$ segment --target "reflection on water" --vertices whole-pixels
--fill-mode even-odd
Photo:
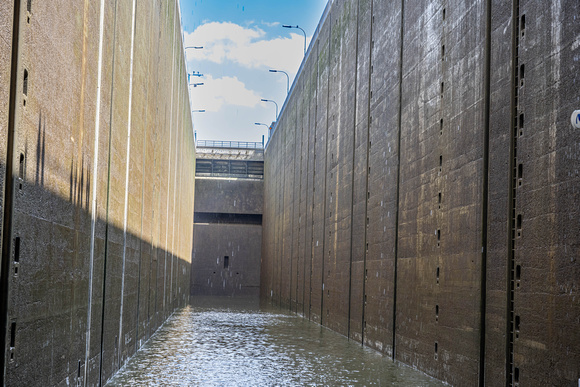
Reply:
[[[396,364],[372,350],[368,349],[318,325],[291,314],[286,314],[276,309],[260,309],[258,299],[193,298],[191,305],[176,312],[154,336],[107,385],[138,386],[158,385],[167,386],[260,386],[285,385],[364,385],[387,386],[438,386],[442,384],[408,367]]]

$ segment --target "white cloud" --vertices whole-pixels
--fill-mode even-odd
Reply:
[[[212,22],[200,26],[192,33],[185,33],[185,46],[203,46],[204,50],[187,50],[188,60],[207,60],[219,64],[229,61],[236,63],[247,68],[273,68],[286,71],[295,74],[302,60],[304,36],[290,32],[287,37],[268,40],[264,38],[266,34],[261,28],[246,28],[233,23],[226,23]]]
[[[269,23],[271,22],[262,21],[261,23],[265,25],[270,28],[280,26],[280,23],[278,22],[273,22]]]
[[[218,112],[225,105],[233,105],[254,108],[260,103],[260,97],[253,91],[246,88],[245,84],[236,77],[226,77],[214,79],[211,75],[207,75],[200,81],[205,84],[194,88],[191,86],[191,91],[192,109],[203,109],[209,112]],[[192,78],[189,83],[198,83],[197,79]]]

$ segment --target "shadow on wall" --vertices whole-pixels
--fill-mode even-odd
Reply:
[[[150,225],[137,232],[124,235],[123,230],[98,217],[95,223],[95,239],[94,260],[91,268],[91,215],[77,195],[67,200],[45,189],[41,185],[25,181],[18,177],[15,181],[15,202],[42,203],[49,213],[53,208],[61,213],[60,222],[52,221],[42,209],[21,205],[14,212],[14,233],[12,241],[12,256],[7,277],[9,283],[7,337],[5,352],[5,385],[55,385],[65,383],[83,384],[87,365],[87,383],[93,385],[109,379],[146,341],[176,308],[183,307],[189,298],[190,256],[179,257],[159,246],[165,239],[164,224],[151,224],[158,219],[142,219]],[[83,192],[83,173],[76,174],[71,183],[75,192]],[[181,234],[181,238],[192,237]]]

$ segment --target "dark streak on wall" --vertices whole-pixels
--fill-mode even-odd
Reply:
[[[542,3],[529,0],[497,1],[423,0],[417,1],[335,0],[327,7],[265,154],[261,297],[454,385],[577,385],[580,374],[580,322],[579,205],[580,133],[570,126],[570,113],[580,107],[578,92],[580,49],[579,5],[576,1],[564,0]]]

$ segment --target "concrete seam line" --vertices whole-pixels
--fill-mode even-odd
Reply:
[[[404,48],[405,19],[405,1],[401,0],[401,7],[400,45],[399,70],[399,81],[398,112],[398,121],[397,125],[398,129],[397,138],[397,172],[396,195],[396,204],[397,208],[395,220],[395,244],[394,248],[393,289],[393,304],[392,345],[392,359],[395,360],[396,352],[396,329],[397,297],[397,275],[399,228],[400,202],[401,146],[402,117],[403,85],[403,62],[404,56],[403,52]]]
[[[132,21],[131,44],[130,65],[129,86],[128,109],[127,140],[127,149],[125,183],[124,214],[123,225],[123,244],[122,261],[120,310],[119,327],[119,339],[120,343],[122,338],[123,310],[124,304],[124,294],[125,280],[126,258],[127,230],[128,197],[129,183],[129,171],[130,157],[132,105],[133,83],[134,59],[135,24],[136,6],[136,0],[133,0],[132,9]],[[121,348],[121,343],[118,347],[118,358],[120,364],[122,351]]]
[[[90,338],[92,310],[92,293],[94,269],[95,236],[96,220],[96,208],[97,202],[96,198],[97,192],[98,162],[99,127],[100,123],[99,118],[100,114],[101,96],[102,74],[103,47],[104,27],[104,12],[105,0],[101,0],[99,28],[99,45],[98,64],[97,87],[95,123],[95,137],[93,161],[93,186],[91,210],[92,214],[91,225],[90,259],[89,266],[89,277],[88,296],[87,319],[86,343],[85,358],[85,365],[83,382],[86,387],[87,381],[87,372],[90,349]]]
[[[484,42],[484,50],[485,54],[484,65],[484,133],[483,144],[484,148],[483,157],[482,208],[482,249],[480,303],[480,338],[479,383],[480,387],[485,385],[485,361],[486,327],[487,275],[487,257],[488,229],[489,225],[488,216],[489,188],[489,172],[490,154],[489,156],[490,128],[491,77],[490,73],[491,65],[491,25],[492,5],[491,0],[485,1],[486,15],[486,22]]]

